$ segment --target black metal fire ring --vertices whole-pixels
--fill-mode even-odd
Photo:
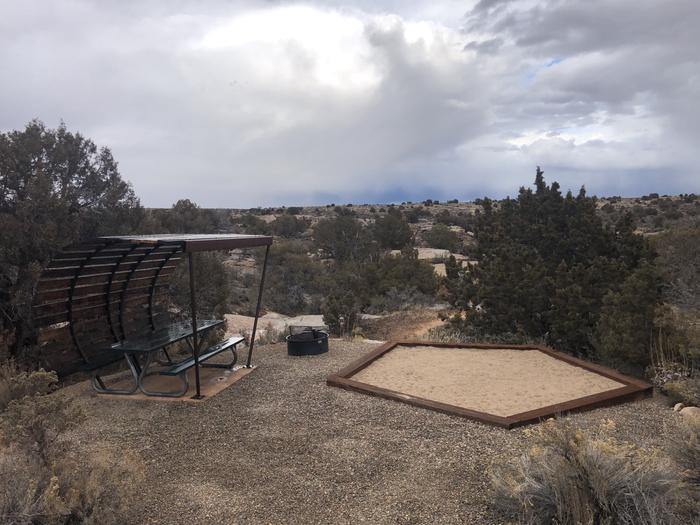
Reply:
[[[293,356],[297,356],[316,355],[328,352],[328,333],[316,330],[309,330],[294,334],[292,334],[286,337],[288,351],[288,355]]]

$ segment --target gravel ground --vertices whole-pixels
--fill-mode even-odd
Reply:
[[[325,378],[372,348],[377,344],[332,340],[329,354],[303,358],[288,357],[283,343],[256,349],[257,370],[215,397],[198,404],[109,399],[95,396],[84,382],[71,387],[88,414],[80,439],[105,442],[117,450],[132,449],[140,454],[146,464],[146,482],[141,493],[144,523],[164,524],[243,523],[463,523],[476,524],[501,522],[489,507],[488,472],[491,463],[515,458],[528,444],[523,428],[509,431],[407,405],[326,386]],[[602,419],[613,418],[620,436],[641,445],[663,445],[664,436],[676,427],[678,416],[658,400],[652,399],[572,416],[584,427],[598,424]]]

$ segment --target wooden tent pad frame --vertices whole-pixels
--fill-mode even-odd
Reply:
[[[327,377],[327,385],[377,396],[415,406],[434,410],[451,415],[454,415],[509,429],[528,424],[540,422],[545,419],[566,413],[584,411],[648,397],[654,392],[652,385],[609,368],[574,357],[541,345],[454,344],[413,341],[389,341],[370,352],[339,371]],[[414,396],[354,380],[353,376],[398,346],[427,346],[443,348],[458,348],[536,350],[557,359],[621,383],[623,387],[509,416],[499,416]]]

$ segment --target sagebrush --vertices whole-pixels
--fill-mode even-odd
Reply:
[[[609,431],[614,425],[610,420],[594,431],[582,431],[568,421],[549,420],[534,430],[529,430],[536,443],[514,463],[496,467],[492,474],[494,501],[503,514],[524,524],[572,524],[591,525],[604,524],[647,525],[688,523],[698,516],[692,506],[687,505],[690,495],[681,475],[669,456],[657,450],[647,450],[611,437]]]
[[[84,418],[83,412],[62,392],[56,392],[57,378],[54,372],[36,371],[21,371],[11,362],[0,365],[0,522],[7,525],[82,524],[119,524],[133,522],[132,511],[139,486],[143,478],[143,467],[138,458],[122,450],[114,451],[104,443],[79,444],[70,434]]]

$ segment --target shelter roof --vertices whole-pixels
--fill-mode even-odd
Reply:
[[[154,235],[133,235],[100,237],[99,240],[122,242],[147,245],[169,244],[178,243],[182,245],[185,252],[209,251],[272,245],[272,236],[236,234],[156,234]]]

